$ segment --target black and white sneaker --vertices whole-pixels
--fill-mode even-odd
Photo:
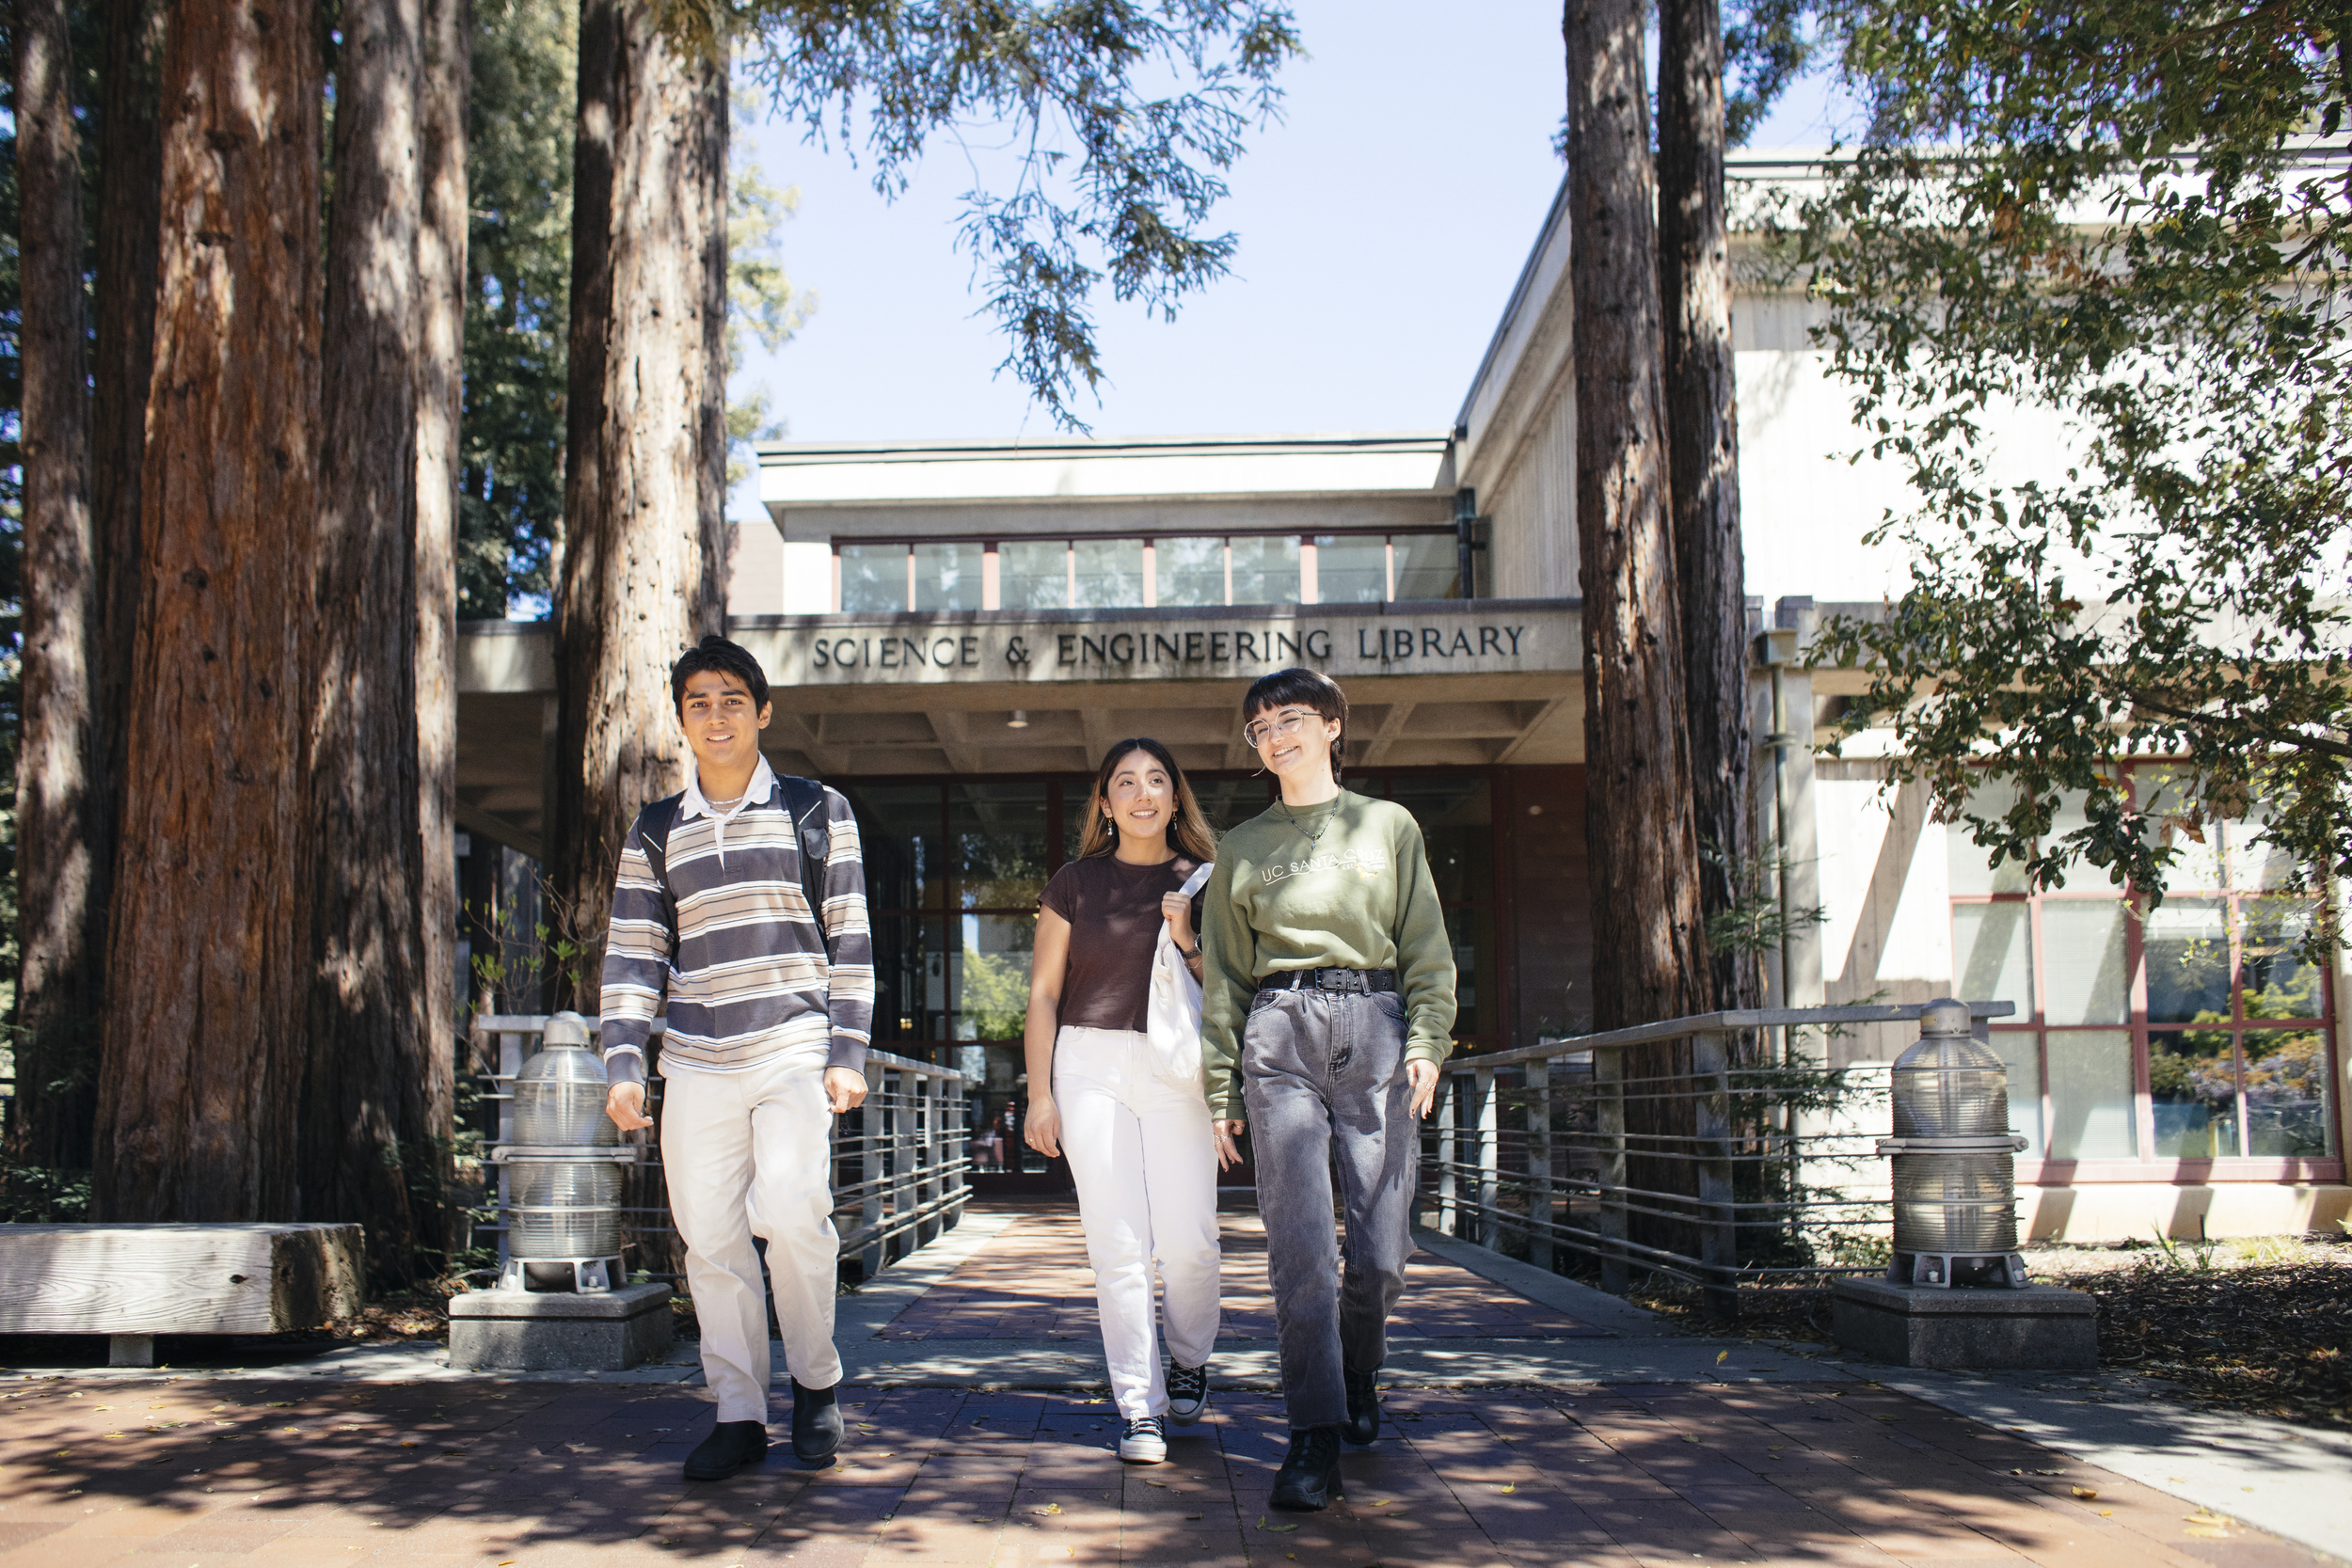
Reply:
[[[1146,1417],[1128,1421],[1118,1447],[1119,1457],[1125,1462],[1138,1464],[1155,1464],[1165,1462],[1168,1454],[1161,1418]]]
[[[1207,1364],[1193,1368],[1185,1368],[1171,1360],[1166,1375],[1166,1387],[1169,1403],[1168,1418],[1176,1426],[1186,1426],[1196,1423],[1205,1415],[1210,1400]]]

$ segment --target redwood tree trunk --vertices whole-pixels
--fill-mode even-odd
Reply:
[[[1605,1030],[1696,1013],[1707,999],[1695,834],[1689,779],[1680,603],[1671,527],[1661,370],[1661,329],[1640,0],[1569,0],[1565,13],[1577,427],[1576,473],[1586,714],[1587,834],[1594,930],[1595,1028]],[[1629,1184],[1654,1192],[1696,1192],[1695,1170],[1672,1154],[1694,1126],[1684,1090],[1691,1071],[1687,1043],[1666,1042],[1628,1052],[1627,1130],[1636,1135]],[[1684,1227],[1637,1213],[1630,1227],[1637,1241],[1691,1251]]]
[[[414,546],[418,841],[425,849],[417,892],[421,972],[419,988],[430,1049],[423,1066],[433,1187],[445,1192],[452,1178],[447,1151],[453,1131],[454,1072],[461,1030],[455,946],[459,913],[454,833],[456,721],[455,632],[457,592],[454,560],[460,469],[459,428],[468,229],[467,111],[470,88],[471,8],[467,0],[423,0],[423,77],[419,100],[421,140],[421,217],[418,238],[417,469]],[[444,1206],[425,1244],[446,1250],[448,1212]]]
[[[558,778],[550,874],[557,921],[580,950],[556,975],[557,1005],[596,1012],[602,942],[621,841],[641,804],[683,787],[683,747],[668,689],[668,667],[704,634],[723,629],[726,76],[723,59],[684,57],[656,32],[644,8],[617,0],[582,0],[575,176],[564,543],[557,609]]]
[[[128,777],[110,927],[108,973],[127,978],[107,994],[93,1186],[93,1217],[115,1220],[249,1220],[289,1218],[295,1209],[294,1123],[308,974],[301,743],[309,705],[301,623],[309,616],[319,396],[319,151],[322,84],[314,8],[295,0],[221,6],[177,0],[170,14],[162,74],[162,230],[151,394],[142,486],[143,557],[130,689]]]
[[[321,467],[312,602],[314,649],[307,773],[314,868],[309,884],[311,959],[301,1129],[301,1200],[304,1218],[360,1222],[368,1228],[370,1274],[382,1286],[408,1279],[420,1233],[405,1163],[428,1148],[432,1116],[427,1088],[437,1041],[420,992],[424,979],[418,922],[420,878],[415,549],[418,382],[415,365],[421,186],[418,167],[421,0],[345,0],[336,82],[334,197],[327,236]]]
[[[16,1157],[40,1165],[75,1164],[77,1109],[87,1107],[91,1076],[91,1012],[103,988],[89,914],[104,885],[93,863],[91,819],[102,789],[94,764],[93,661],[100,632],[98,578],[91,515],[81,176],[72,98],[73,78],[67,0],[18,0],[14,16],[16,166],[20,202],[23,539],[22,714],[17,766],[17,857],[22,967],[18,991]]]
[[[1659,162],[1661,271],[1664,302],[1664,385],[1674,536],[1681,592],[1692,787],[1698,841],[1713,850],[1702,863],[1701,907],[1708,918],[1731,909],[1754,847],[1750,812],[1749,660],[1740,509],[1730,270],[1724,177],[1725,125],[1720,0],[1661,0]],[[1710,953],[1713,1007],[1747,1007],[1761,1005],[1759,956],[1727,948]]]

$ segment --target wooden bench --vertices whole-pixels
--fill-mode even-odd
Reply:
[[[112,1366],[152,1366],[155,1336],[264,1334],[322,1328],[356,1318],[364,1298],[364,1243],[357,1224],[0,1224],[0,1334],[109,1335]]]

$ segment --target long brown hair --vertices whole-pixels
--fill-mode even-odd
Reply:
[[[1108,786],[1118,764],[1137,750],[1152,757],[1166,771],[1173,787],[1175,809],[1167,832],[1171,850],[1203,863],[1215,859],[1216,837],[1200,809],[1182,768],[1164,745],[1152,738],[1137,736],[1117,741],[1106,752],[1089,794],[1079,847],[1080,859],[1114,852],[1120,836],[1104,811]]]

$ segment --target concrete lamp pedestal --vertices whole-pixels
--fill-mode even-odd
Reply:
[[[1903,1285],[1882,1277],[1840,1278],[1834,1284],[1833,1326],[1838,1343],[1853,1353],[1899,1366],[1950,1370],[2089,1370],[2097,1367],[2096,1301],[2085,1292],[2036,1283],[2021,1288],[1949,1288]]]
[[[651,1282],[591,1293],[495,1290],[468,1292],[450,1299],[450,1366],[454,1369],[519,1370],[620,1370],[666,1356],[673,1343],[670,1286]]]

